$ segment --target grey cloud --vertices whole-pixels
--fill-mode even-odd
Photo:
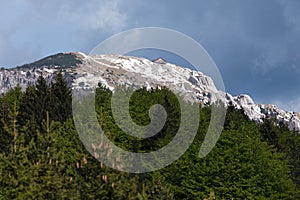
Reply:
[[[70,1],[60,1],[56,0],[52,1],[43,1],[31,0],[31,5],[41,18],[47,21],[53,21],[57,23],[62,23],[73,26],[78,25],[78,29],[84,28],[89,30],[91,29],[95,29],[103,31],[109,31],[115,32],[120,30],[125,27],[126,23],[126,14],[119,9],[119,0],[91,0],[83,3],[83,2],[78,0]]]
[[[82,51],[87,52],[92,48],[91,41],[95,44],[96,38],[100,41],[110,34],[120,31],[126,26],[126,14],[119,9],[119,1],[115,0],[111,1],[107,0],[103,1],[93,0],[84,3],[78,0],[70,1],[63,0],[43,1],[31,0],[27,1],[23,0],[17,1],[13,0],[8,2],[2,3],[0,10],[1,16],[0,20],[1,24],[0,31],[1,44],[0,66],[11,67],[35,60],[42,56],[46,56],[50,54],[62,51]]]

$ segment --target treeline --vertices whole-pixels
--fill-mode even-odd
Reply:
[[[264,123],[258,124],[250,120],[244,115],[242,110],[236,110],[231,107],[228,108],[223,132],[217,144],[209,155],[202,159],[197,156],[209,124],[211,107],[200,108],[200,121],[197,135],[189,149],[177,161],[163,169],[154,172],[141,174],[131,174],[108,168],[89,154],[82,144],[76,131],[72,117],[72,93],[60,72],[54,82],[49,85],[40,76],[36,85],[30,86],[23,93],[19,86],[0,97],[0,199],[154,199],[298,199],[300,183],[300,141],[298,133],[289,131],[285,124],[279,124],[271,119],[266,119]],[[111,109],[111,92],[99,84],[96,94],[96,109],[99,123],[111,141],[126,150],[136,152],[145,152],[154,151],[169,143],[175,135],[180,125],[180,106],[176,97],[172,92],[165,88],[148,90],[144,88],[135,92],[130,101],[130,113],[134,122],[139,125],[147,125],[150,121],[148,114],[149,108],[156,103],[164,106],[168,114],[166,123],[162,130],[156,135],[147,139],[136,138],[125,133],[115,124]]]

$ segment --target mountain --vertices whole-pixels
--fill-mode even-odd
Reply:
[[[283,110],[274,105],[268,104],[255,104],[249,95],[243,94],[236,96],[218,90],[215,86],[212,78],[198,71],[194,71],[190,69],[168,63],[161,58],[151,61],[144,58],[139,58],[130,56],[112,55],[99,55],[91,56],[78,52],[76,53],[62,53],[50,56],[33,63],[21,66],[11,69],[0,68],[0,92],[4,93],[20,84],[23,90],[29,85],[34,84],[39,76],[42,74],[48,82],[52,81],[60,70],[62,70],[66,79],[73,90],[79,89],[90,90],[98,85],[98,81],[113,91],[115,86],[120,84],[124,85],[133,86],[137,88],[146,87],[147,89],[166,86],[174,92],[183,96],[186,100],[203,104],[210,104],[215,102],[220,98],[227,106],[231,105],[238,109],[243,109],[246,115],[251,119],[258,122],[262,122],[264,118],[271,117],[276,119],[280,122],[286,122],[290,130],[300,130],[300,114]]]

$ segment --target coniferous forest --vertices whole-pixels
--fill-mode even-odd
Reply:
[[[118,171],[105,166],[89,154],[81,142],[75,128],[72,115],[72,92],[60,72],[53,83],[48,84],[41,75],[36,84],[29,86],[24,92],[18,87],[0,96],[0,199],[137,199],[141,200],[154,199],[300,199],[300,137],[297,132],[289,130],[285,124],[276,122],[272,119],[265,119],[263,123],[259,124],[252,121],[241,111],[228,106],[223,132],[215,147],[207,156],[201,159],[198,157],[199,149],[207,131],[210,120],[211,106],[199,107],[200,113],[200,120],[198,132],[192,144],[183,156],[167,167],[153,172],[138,174],[132,174]],[[172,140],[179,124],[180,107],[174,94],[166,88],[149,90],[141,89],[135,92],[130,101],[130,113],[134,122],[140,125],[147,125],[150,121],[148,111],[151,105],[159,103],[166,108],[168,115],[166,124],[160,133],[148,139],[141,139],[127,136],[114,122],[110,106],[112,92],[99,84],[95,98],[97,115],[99,123],[111,141],[124,149],[136,152],[145,152],[154,151],[162,147]]]

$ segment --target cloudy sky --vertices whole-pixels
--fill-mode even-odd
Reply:
[[[0,67],[12,67],[33,61],[58,52],[77,51],[88,53],[100,42],[115,33],[133,28],[149,26],[170,28],[181,32],[191,37],[197,41],[206,49],[217,65],[223,77],[226,90],[234,95],[242,93],[249,93],[257,103],[274,103],[283,108],[300,112],[300,0],[253,0],[249,1],[229,0],[194,1],[122,0],[91,0],[87,1],[75,0],[53,0],[49,1],[31,0],[11,0],[9,1],[1,1],[0,14]]]

